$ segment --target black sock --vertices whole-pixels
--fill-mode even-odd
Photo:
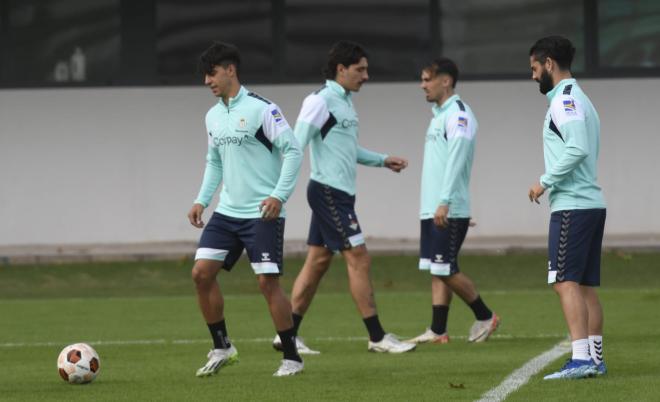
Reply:
[[[227,333],[226,327],[225,320],[215,323],[210,324],[206,323],[213,339],[214,349],[228,349],[231,345]]]
[[[377,313],[376,315],[363,319],[369,333],[369,337],[372,342],[380,342],[384,337],[385,333],[379,321]]]
[[[299,328],[303,319],[303,316],[295,313],[292,313],[294,335],[297,336]]]
[[[493,314],[491,310],[485,305],[480,296],[471,303],[469,303],[469,306],[472,310],[477,320],[481,321],[491,319]]]
[[[432,319],[431,329],[435,334],[441,335],[445,333],[447,324],[448,317],[449,307],[448,305],[433,305],[432,308],[433,312]]]
[[[297,351],[295,340],[295,336],[294,327],[284,331],[278,331],[278,334],[282,343],[283,354],[283,358],[287,360],[294,360],[299,362],[303,362]]]

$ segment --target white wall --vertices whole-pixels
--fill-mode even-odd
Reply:
[[[189,225],[185,216],[198,190],[204,166],[207,139],[202,118],[214,100],[206,88],[202,87],[82,89],[0,90],[0,245],[96,243],[183,240],[195,240],[200,232]],[[536,84],[531,81],[459,82],[458,91],[475,112],[480,123],[472,182],[473,216],[479,223],[470,236],[545,235],[549,213],[546,197],[541,206],[529,204],[527,190],[543,170],[541,126],[547,105]],[[657,94],[660,90],[660,79],[624,79],[616,80],[584,80],[580,82],[600,113],[602,124],[600,179],[608,204],[608,234],[660,233],[660,215],[654,211],[660,197],[657,154],[660,149]],[[409,169],[398,175],[383,169],[359,167],[357,212],[367,237],[414,238],[418,236],[419,181],[425,129],[432,114],[416,83],[369,84],[354,98],[360,117],[361,143],[368,148],[410,158]],[[309,213],[304,194],[310,166],[306,160],[296,191],[288,204],[287,238],[298,239],[306,238]],[[277,102],[293,125],[303,97],[319,85],[253,86],[249,88]]]

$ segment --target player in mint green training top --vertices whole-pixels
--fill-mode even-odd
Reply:
[[[459,73],[456,64],[448,58],[438,58],[423,69],[421,76],[421,88],[425,91],[427,101],[433,103],[433,115],[426,134],[422,175],[420,217],[421,225],[419,270],[430,271],[432,287],[432,319],[430,327],[420,335],[407,341],[413,343],[448,343],[447,320],[452,294],[455,293],[472,309],[475,319],[468,336],[468,342],[484,342],[499,326],[499,317],[490,310],[482,300],[470,278],[459,270],[458,255],[470,224],[470,204],[469,185],[478,123],[470,107],[454,92]]]
[[[529,200],[537,203],[546,190],[550,191],[551,214],[548,247],[548,281],[559,296],[572,341],[572,356],[560,370],[548,375],[544,379],[582,378],[605,373],[606,369],[602,354],[602,338],[603,312],[595,288],[600,285],[600,259],[606,212],[606,208],[602,192],[597,183],[597,163],[599,152],[600,122],[599,117],[593,105],[572,76],[570,68],[576,50],[568,39],[556,35],[538,40],[532,47],[529,54],[532,77],[539,85],[540,92],[548,98],[549,106],[543,125],[543,137],[545,172],[528,191]]]
[[[386,167],[398,173],[408,165],[405,159],[369,151],[358,145],[359,119],[352,102],[352,92],[357,92],[368,78],[368,56],[362,47],[352,42],[342,41],[335,44],[330,51],[325,72],[326,81],[322,88],[311,94],[304,101],[295,128],[295,134],[303,149],[309,144],[311,156],[311,176],[307,191],[307,198],[312,211],[308,241],[308,254],[304,265],[295,281],[292,293],[293,318],[296,331],[313,298],[321,279],[329,267],[334,252],[341,252],[347,262],[350,290],[369,334],[368,350],[379,352],[400,353],[414,349],[414,345],[405,344],[383,330],[378,317],[370,276],[370,259],[354,207],[356,170],[358,163],[369,166]],[[298,338],[299,353],[315,353]],[[279,348],[278,338],[274,340],[274,347]]]
[[[208,142],[207,163],[200,191],[188,215],[191,225],[204,229],[196,254],[192,275],[196,288],[199,306],[212,336],[214,347],[208,355],[208,362],[196,372],[199,377],[213,375],[222,367],[238,360],[237,348],[229,341],[224,314],[224,301],[216,278],[221,269],[229,271],[245,249],[267,304],[277,331],[283,341],[283,361],[274,376],[285,376],[297,374],[303,370],[303,362],[296,350],[290,302],[280,286],[279,277],[282,273],[283,253],[284,211],[282,207],[294,189],[302,158],[301,149],[281,111],[274,103],[246,89],[239,82],[240,58],[237,48],[230,44],[215,43],[201,55],[200,65],[205,75],[205,83],[219,100],[206,114],[206,129]],[[201,215],[222,183],[220,201],[210,221],[204,226]]]

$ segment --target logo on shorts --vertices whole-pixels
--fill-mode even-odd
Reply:
[[[352,214],[349,214],[348,217],[350,221],[349,227],[354,231],[356,231],[358,227],[359,226],[357,221],[353,218]]]
[[[443,255],[441,254],[436,254],[436,262],[441,263],[443,263]]]
[[[269,253],[265,252],[263,252],[262,255],[262,261],[270,261],[270,258]]]

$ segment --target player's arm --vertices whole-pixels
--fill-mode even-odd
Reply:
[[[294,129],[294,135],[300,147],[303,152],[309,142],[316,136],[324,136],[336,123],[335,118],[329,113],[325,99],[321,96],[316,94],[312,94],[305,98]]]
[[[357,158],[358,163],[366,166],[381,167],[386,167],[397,173],[406,168],[408,163],[406,159],[399,157],[379,153],[369,150],[358,145]]]
[[[287,201],[294,189],[297,179],[302,161],[302,151],[288,123],[277,106],[275,104],[271,104],[265,109],[263,123],[264,134],[273,145],[281,151],[283,162],[280,176],[275,188],[269,198],[279,201],[265,200],[262,204],[262,215],[266,218],[277,218],[281,209],[281,205]]]
[[[358,145],[357,154],[357,162],[362,165],[376,167],[382,167],[385,165],[385,161],[388,155],[369,150],[365,148]]]
[[[223,175],[222,161],[217,148],[214,144],[212,136],[209,133],[208,140],[208,147],[206,159],[206,165],[201,187],[190,211],[188,217],[192,225],[199,228],[203,227],[204,223],[201,219],[203,210],[210,204],[215,193],[220,185]]]
[[[563,138],[565,145],[564,151],[555,165],[541,176],[540,180],[540,184],[546,189],[566,179],[583,160],[588,156],[589,148],[587,132],[583,107],[571,95],[556,96],[551,105],[551,116]]]
[[[447,136],[448,148],[448,158],[446,168],[440,186],[441,191],[440,202],[434,218],[436,225],[443,227],[448,224],[447,218],[459,185],[462,180],[466,180],[462,174],[471,162],[470,156],[477,127],[477,122],[464,111],[460,111],[447,118],[445,126],[445,132]]]

